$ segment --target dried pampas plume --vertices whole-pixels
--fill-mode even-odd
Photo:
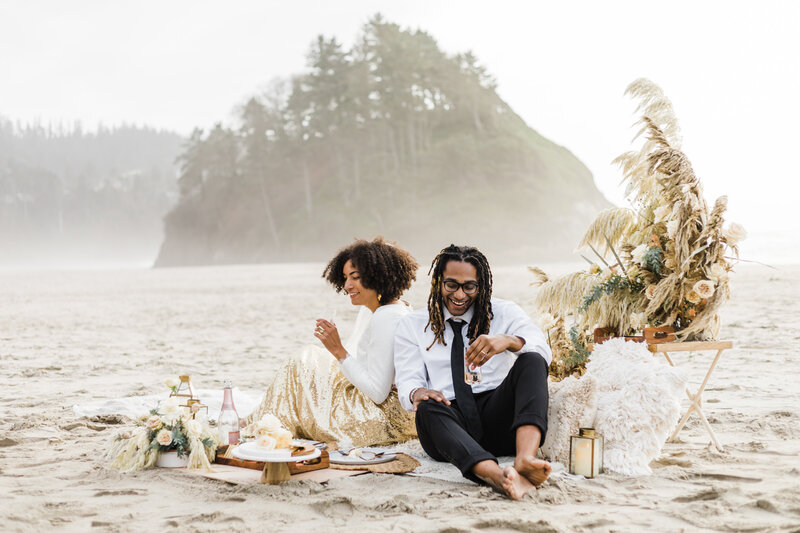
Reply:
[[[553,323],[562,330],[549,335],[552,341],[555,337],[554,352],[568,350],[557,357],[562,361],[575,361],[576,343],[586,341],[595,327],[613,328],[620,335],[632,334],[639,326],[642,318],[650,326],[674,326],[679,340],[693,339],[700,340],[713,337],[718,333],[720,308],[729,299],[730,289],[727,275],[714,275],[714,293],[707,299],[698,298],[692,287],[699,281],[708,281],[709,272],[726,272],[731,269],[725,258],[726,249],[738,254],[737,239],[726,240],[723,229],[727,198],[719,197],[710,212],[703,196],[702,186],[687,156],[681,150],[681,134],[672,104],[657,84],[645,79],[638,79],[628,86],[625,93],[638,101],[637,110],[641,115],[634,141],[641,140],[640,149],[622,154],[615,161],[622,173],[626,194],[633,208],[613,208],[602,211],[588,228],[578,247],[589,247],[607,268],[602,270],[594,264],[589,272],[578,272],[552,279],[540,268],[530,268],[536,279],[532,284],[539,287],[534,299],[537,308],[553,317]],[[566,325],[569,317],[574,325],[567,342]],[[562,368],[580,373],[581,366]]]

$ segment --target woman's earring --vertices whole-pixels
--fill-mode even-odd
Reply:
[[[378,301],[380,304],[382,296],[380,293],[379,293],[377,296]]]

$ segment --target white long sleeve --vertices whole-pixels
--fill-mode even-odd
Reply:
[[[372,315],[368,328],[362,337],[355,355],[352,354],[342,362],[341,369],[346,378],[362,392],[378,405],[386,400],[391,390],[394,379],[394,340],[395,330],[400,319],[411,311],[405,304],[399,303],[380,307]]]
[[[451,352],[453,340],[453,330],[448,326],[443,333],[446,344],[435,343],[433,330],[427,326],[428,314],[425,308],[407,315],[398,325],[395,337],[395,362],[396,382],[401,406],[410,411],[414,407],[407,395],[416,387],[425,387],[440,391],[449,400],[455,399],[451,366]],[[522,349],[517,352],[506,351],[495,355],[481,367],[483,376],[482,381],[472,387],[473,392],[478,393],[497,388],[510,370],[518,354],[525,352],[537,352],[549,366],[552,359],[552,353],[542,332],[517,304],[506,300],[492,299],[493,318],[490,325],[489,335],[505,334],[520,337],[525,341]],[[468,323],[471,319],[474,311],[471,307],[461,318]],[[468,347],[467,328],[462,328],[463,345]],[[450,318],[449,312],[445,309],[445,319]]]

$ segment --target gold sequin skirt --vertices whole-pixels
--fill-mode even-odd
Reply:
[[[348,381],[341,371],[337,361],[327,350],[314,346],[308,346],[299,354],[290,357],[278,371],[261,404],[248,418],[248,423],[268,413],[275,415],[295,437],[330,442],[342,443],[354,446],[385,445],[417,438],[414,416],[400,405],[396,390],[392,391],[383,403],[377,404]]]

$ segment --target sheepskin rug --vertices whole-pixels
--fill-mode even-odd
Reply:
[[[644,343],[627,342],[623,339],[611,339],[594,347],[587,366],[586,376],[593,376],[597,383],[597,411],[594,427],[605,439],[604,470],[629,475],[651,474],[649,463],[659,455],[664,443],[679,421],[680,413],[680,401],[684,394],[687,378],[683,370],[668,365],[663,357],[655,356],[649,351]]]
[[[565,465],[569,465],[570,435],[577,434],[580,427],[592,427],[596,416],[598,403],[597,394],[597,381],[592,375],[585,375],[579,379],[572,375],[558,382],[549,382],[548,428],[545,440],[540,449],[541,455],[549,461],[561,463]]]

